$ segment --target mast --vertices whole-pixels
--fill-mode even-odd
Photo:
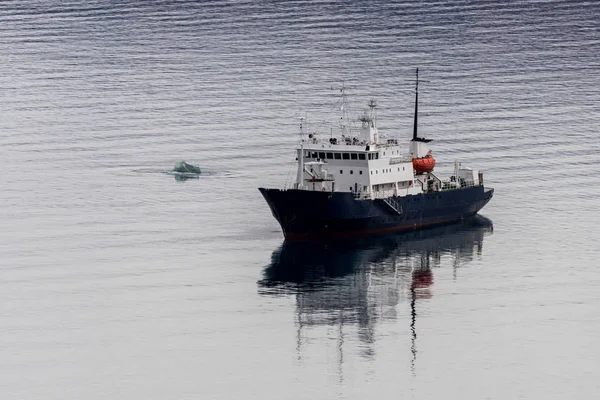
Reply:
[[[304,145],[303,132],[303,122],[304,118],[300,116],[300,138],[301,136],[300,144],[300,148],[297,155],[298,163],[298,167],[296,184],[296,188],[301,189],[303,184],[304,168],[304,150],[303,143]]]
[[[420,69],[416,68],[416,73],[415,100],[415,106],[414,117],[413,136],[413,140],[417,140],[418,136],[417,135],[418,113],[418,89],[419,79],[418,74],[419,70]]]

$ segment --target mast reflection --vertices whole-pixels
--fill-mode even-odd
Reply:
[[[271,262],[264,270],[264,278],[258,282],[260,294],[276,296],[295,296],[298,331],[298,351],[302,345],[302,330],[315,326],[339,326],[339,361],[343,360],[342,345],[344,338],[344,327],[353,326],[357,328],[363,356],[371,358],[374,354],[375,328],[378,319],[397,319],[398,305],[403,299],[410,302],[410,322],[412,359],[411,364],[413,371],[417,353],[417,332],[418,302],[432,296],[431,287],[434,280],[432,269],[440,266],[443,258],[450,257],[455,279],[458,269],[482,254],[483,238],[493,232],[493,222],[482,216],[477,216],[461,223],[396,235],[322,241],[298,242],[285,242],[272,253]]]

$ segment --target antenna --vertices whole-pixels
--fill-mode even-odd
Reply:
[[[342,81],[341,87],[336,87],[332,86],[332,90],[337,90],[341,93],[341,97],[337,104],[340,112],[341,110],[341,115],[339,119],[342,135],[350,134],[351,130],[350,124],[350,120],[349,116],[350,112],[348,104],[348,97],[347,90],[351,89],[355,89],[355,86],[350,86],[346,85],[345,81]]]
[[[372,121],[372,126],[376,126],[377,124],[377,114],[376,112],[377,102],[375,99],[371,99],[368,103],[368,106],[371,111],[370,112],[371,117]]]
[[[418,91],[419,83],[422,82],[430,82],[426,80],[420,80],[419,77],[419,68],[416,68],[415,92],[415,110],[414,117],[413,136],[413,140],[417,140],[418,138],[417,132],[418,122]]]
[[[308,119],[306,115],[306,113],[296,112],[293,117],[297,118],[300,122],[300,127],[299,125],[300,130],[299,134],[301,140],[304,140],[304,131],[305,125],[308,125]]]

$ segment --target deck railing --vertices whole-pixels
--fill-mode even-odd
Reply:
[[[474,181],[464,181],[460,182],[448,180],[443,180],[442,182],[442,186],[441,190],[444,191],[451,190],[455,190],[463,188],[479,186],[481,185],[481,183],[475,184]]]

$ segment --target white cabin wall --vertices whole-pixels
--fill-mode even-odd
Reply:
[[[477,170],[473,170],[469,168],[462,168],[458,170],[458,179],[462,179],[470,185],[478,185],[479,183],[479,175]]]
[[[412,140],[410,143],[410,153],[412,157],[420,158],[421,157],[425,157],[428,153],[430,150],[428,144],[425,142]]]
[[[376,134],[377,132],[375,128],[369,123],[370,124],[365,124],[361,129],[359,136],[359,140],[362,142],[369,143],[374,143],[376,138]]]
[[[369,171],[368,161],[366,157],[366,145],[337,145],[329,143],[325,143],[318,146],[312,146],[304,149],[306,155],[316,153],[319,158],[323,152],[327,156],[322,160],[327,164],[323,167],[335,179],[335,192],[351,192],[356,188],[358,192],[365,193],[370,190]],[[331,159],[327,157],[328,152],[339,153],[361,153],[365,154],[365,160],[339,159]],[[331,190],[331,183],[325,184],[326,190]],[[311,156],[310,160],[315,160]]]
[[[326,143],[319,146],[312,146],[304,148],[305,156],[305,165],[309,165],[310,161],[322,161],[326,164],[322,166],[335,181],[335,192],[352,192],[357,191],[364,194],[379,191],[390,192],[395,195],[417,194],[421,192],[420,188],[416,188],[413,182],[414,174],[412,162],[406,159],[406,155],[402,153],[400,146],[387,146],[369,151],[367,145],[337,145]],[[365,159],[333,159],[328,156],[329,152],[336,153],[350,153],[365,154]],[[328,192],[332,186],[329,182],[319,188],[325,187]],[[312,184],[306,184],[308,190],[312,190]]]
[[[326,168],[329,174],[333,175],[335,180],[335,191],[342,192],[347,192],[354,191],[355,186],[362,192],[368,191],[369,184],[368,165],[367,160],[327,160],[327,164]],[[365,191],[365,185],[367,188]]]
[[[371,179],[371,184],[381,184],[390,182],[407,181],[412,181],[413,177],[413,167],[411,162],[406,162],[390,164],[390,159],[380,159],[378,160],[370,160],[369,164],[371,171],[370,177]]]

